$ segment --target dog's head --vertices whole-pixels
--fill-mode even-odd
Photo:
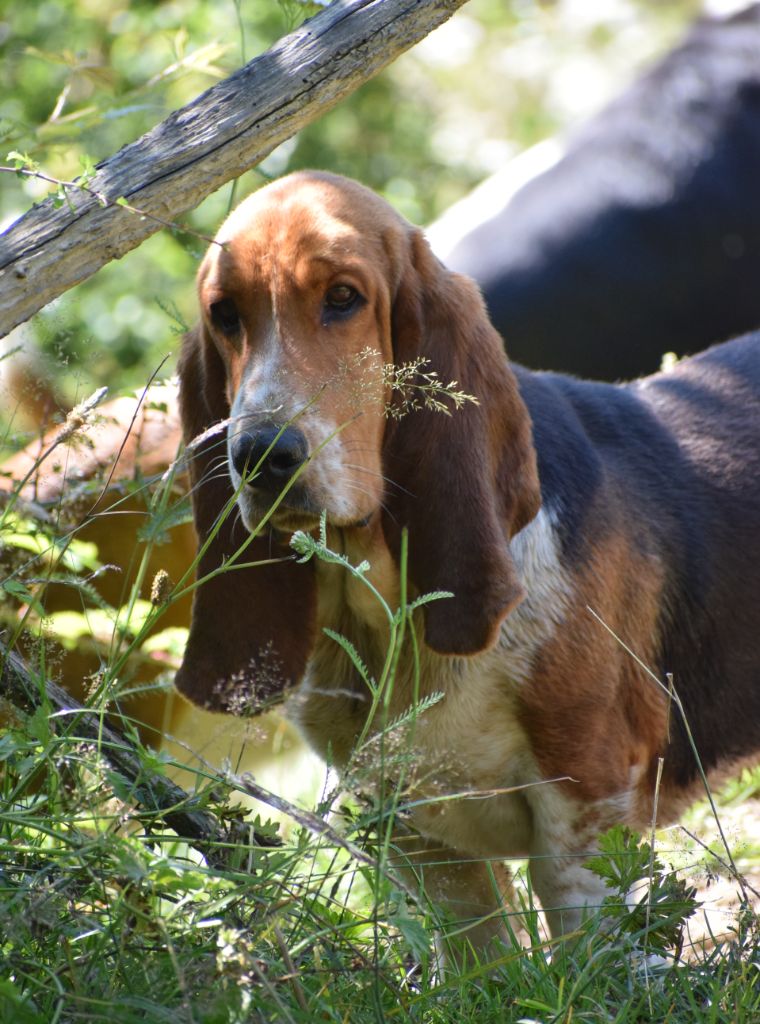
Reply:
[[[434,258],[423,236],[376,195],[353,181],[321,173],[296,173],[262,189],[243,202],[227,220],[198,272],[201,324],[186,337],[180,361],[180,399],[185,439],[190,446],[194,512],[201,545],[199,579],[213,572],[249,541],[237,564],[201,584],[196,592],[191,634],[177,684],[182,693],[206,706],[239,711],[299,681],[314,641],[315,578],[312,564],[297,564],[284,542],[295,529],[314,530],[323,510],[332,528],[379,533],[397,559],[403,527],[409,530],[409,575],[416,591],[449,590],[455,596],[426,606],[425,640],[440,653],[473,654],[494,644],[502,618],[522,599],[522,589],[509,554],[509,539],[538,511],[539,495],[529,420],[498,336],[489,325],[478,290],[469,280],[450,273]],[[459,408],[438,387],[450,385],[472,397]]]

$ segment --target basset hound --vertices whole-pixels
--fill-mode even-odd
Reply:
[[[658,760],[665,758],[659,794],[660,822],[671,819],[700,791],[698,766],[666,682],[670,674],[706,772],[749,761],[760,749],[760,334],[718,346],[663,373],[618,387],[511,366],[472,281],[449,271],[432,255],[424,236],[363,185],[330,174],[300,171],[246,198],[226,221],[198,271],[201,323],[185,339],[179,364],[182,429],[190,447],[195,522],[201,545],[190,637],[176,684],[185,697],[207,708],[247,715],[280,696],[315,750],[338,765],[348,764],[360,733],[371,737],[380,717],[365,727],[372,700],[353,659],[325,628],[348,639],[376,681],[382,677],[389,636],[388,617],[362,580],[339,564],[297,559],[287,543],[295,530],[316,532],[324,512],[328,545],[355,564],[369,562],[366,576],[390,609],[402,599],[401,561],[407,565],[408,599],[436,591],[451,594],[420,605],[402,649],[385,712],[391,722],[431,695],[414,726],[406,774],[410,821],[420,836],[416,856],[428,892],[462,921],[474,921],[468,937],[482,950],[501,933],[499,859],[529,856],[532,880],[555,936],[569,931],[606,893],[600,880],[583,866],[600,832],[619,822],[641,829],[651,822]],[[432,379],[470,398],[425,403]]]

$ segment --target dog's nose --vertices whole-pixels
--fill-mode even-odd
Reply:
[[[230,448],[230,458],[234,468],[240,476],[244,477],[258,467],[255,477],[247,482],[250,486],[270,490],[279,490],[306,460],[308,453],[308,446],[304,434],[292,425],[282,428],[272,424],[265,424],[256,428],[243,431],[234,438]]]

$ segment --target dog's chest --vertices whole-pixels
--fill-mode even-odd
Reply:
[[[520,716],[520,689],[530,677],[535,654],[562,620],[570,589],[559,563],[552,517],[543,511],[512,543],[512,552],[529,596],[503,625],[499,643],[492,650],[467,659],[439,656],[420,643],[418,664],[407,646],[397,665],[382,735],[380,715],[375,719],[363,752],[351,755],[373,701],[346,652],[332,639],[322,636],[292,712],[311,744],[334,763],[348,764],[359,785],[376,789],[381,776],[401,785],[402,801],[418,830],[443,844],[481,856],[519,856],[528,851],[533,819],[527,794],[540,777]],[[329,566],[321,570],[320,618],[349,640],[377,682],[387,654],[388,622],[381,602],[353,575],[346,586],[344,567]],[[393,610],[398,583],[388,556],[373,565],[370,579]]]
[[[518,718],[518,684],[503,675],[503,664],[493,661],[474,672],[472,662],[463,662],[461,675],[446,687],[444,698],[421,716],[413,738],[413,766],[405,799],[415,826],[422,833],[450,847],[481,856],[508,857],[526,853],[531,836],[531,815],[524,787],[536,780],[536,770],[528,740]]]
[[[441,658],[424,651],[416,687],[407,663],[400,663],[382,728],[382,712],[359,750],[355,745],[371,702],[346,675],[325,672],[330,660],[317,661],[294,707],[294,716],[312,744],[323,757],[347,769],[353,784],[364,791],[380,791],[383,779],[386,794],[396,787],[400,795],[399,805],[420,832],[442,844],[478,856],[507,857],[522,856],[528,851],[532,830],[532,813],[525,793],[540,779],[528,739],[519,719],[519,682],[509,674],[509,659],[501,648],[472,659]],[[413,711],[417,691],[419,712]]]

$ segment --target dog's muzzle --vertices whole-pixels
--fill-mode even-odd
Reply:
[[[281,427],[271,423],[266,423],[242,431],[231,441],[229,451],[231,465],[248,487],[278,494],[308,458],[308,443],[302,431],[292,426]]]

